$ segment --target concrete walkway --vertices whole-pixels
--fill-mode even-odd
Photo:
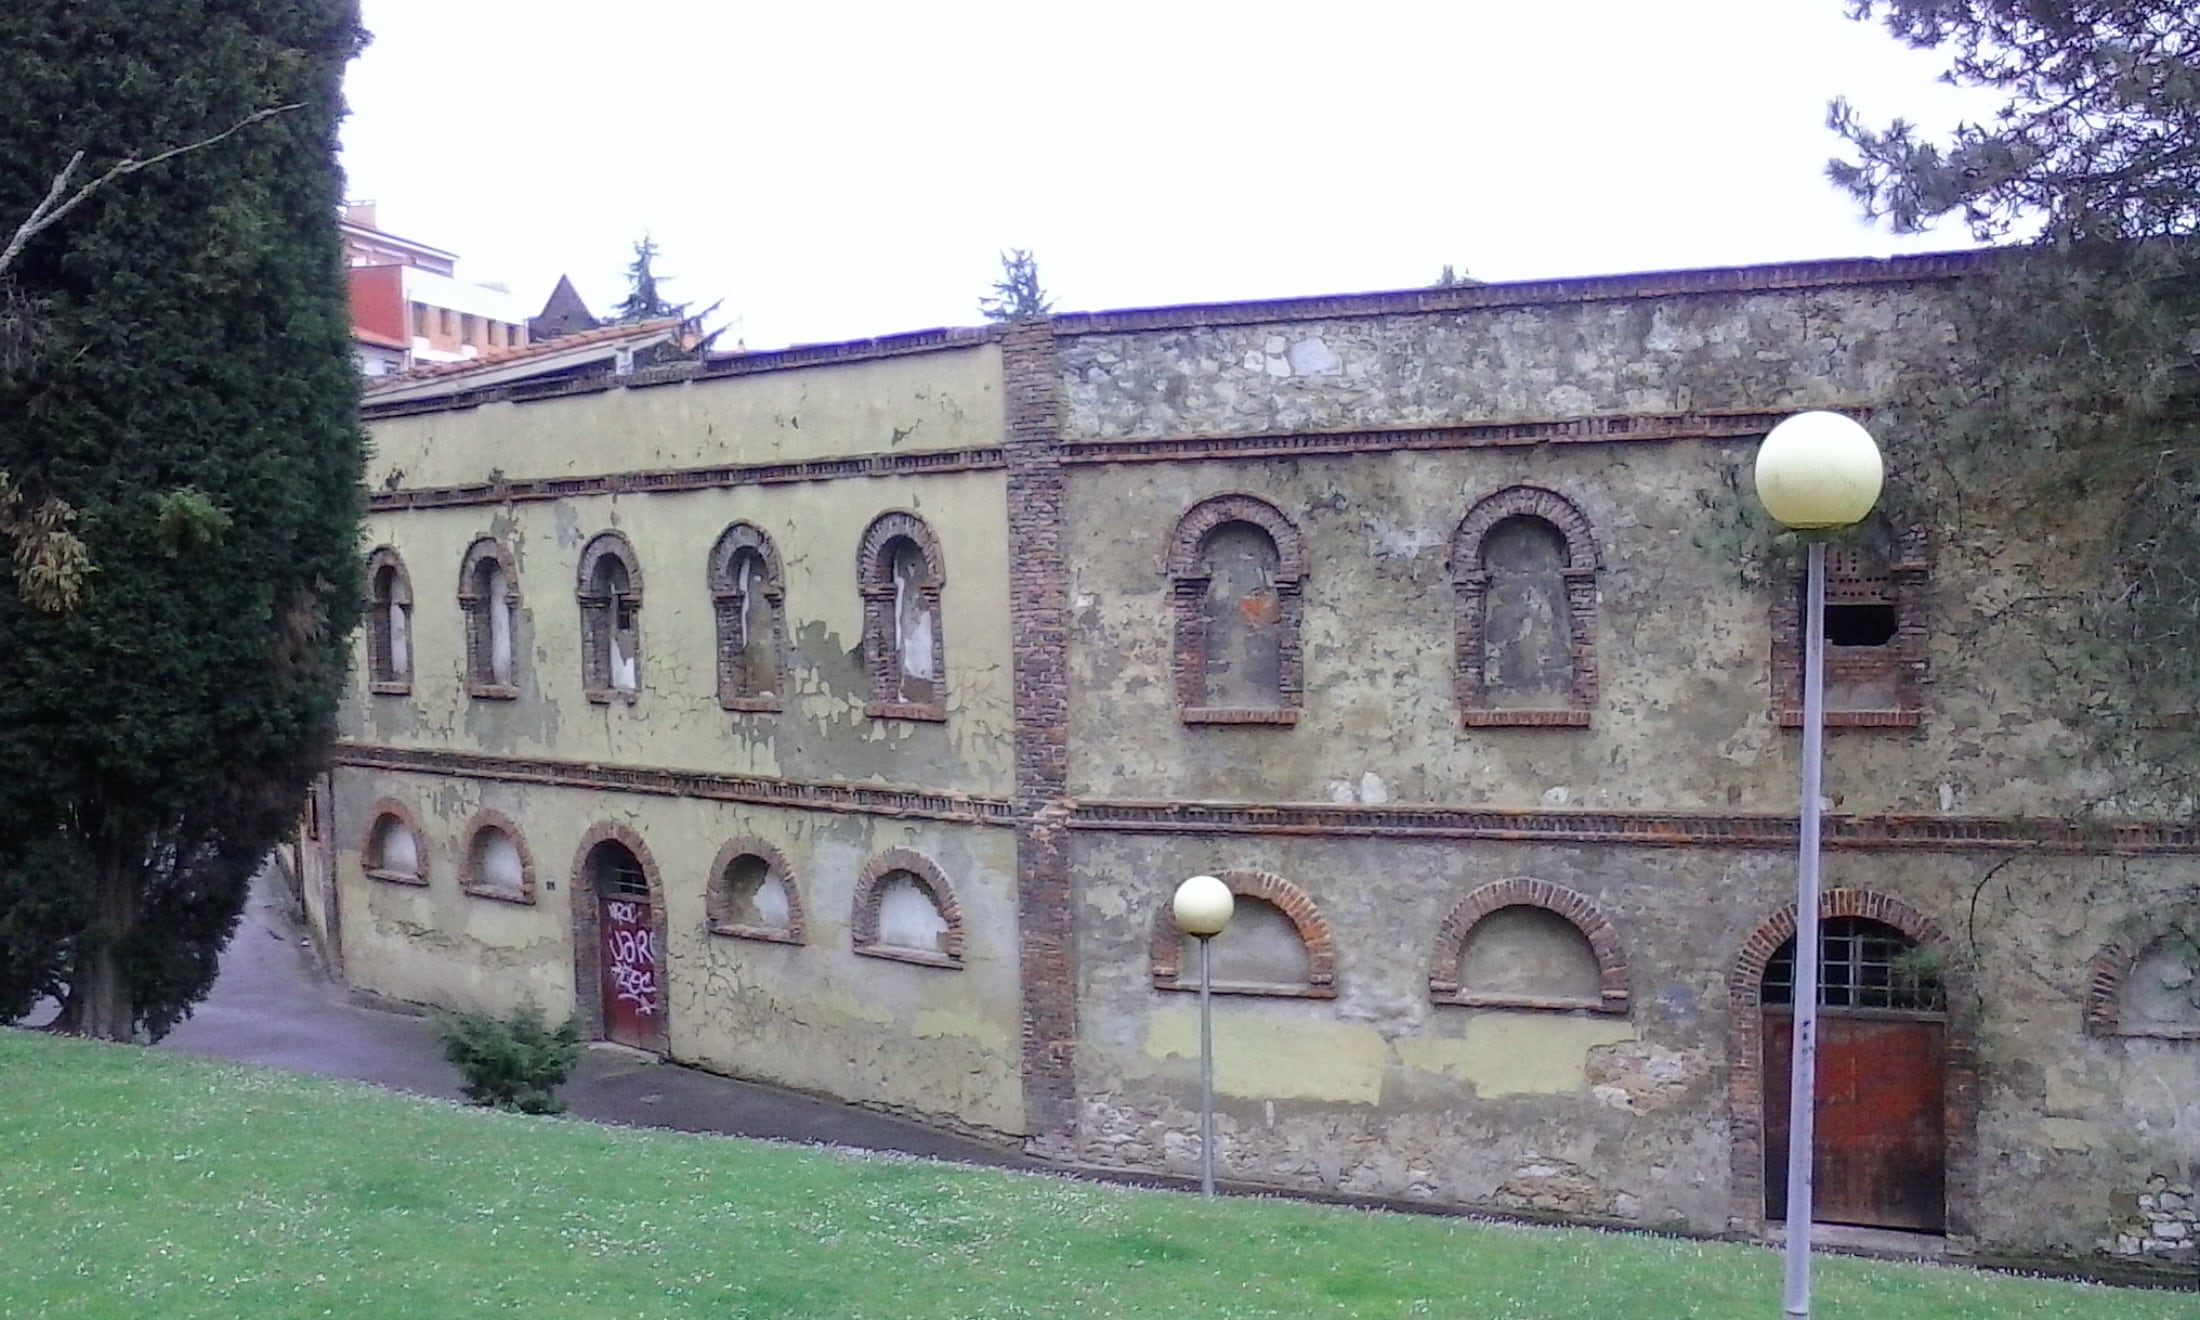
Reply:
[[[278,881],[264,874],[256,884],[240,929],[222,958],[220,975],[210,997],[157,1048],[337,1077],[440,1098],[459,1099],[458,1077],[441,1056],[428,1019],[357,1006],[345,990],[322,974],[309,943],[291,916]],[[591,1047],[564,1093],[573,1115],[597,1122],[898,1152],[934,1158],[1034,1170],[1049,1166],[1012,1151],[820,1098],[665,1064],[645,1054],[612,1046]]]

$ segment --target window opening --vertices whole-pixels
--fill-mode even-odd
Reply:
[[[1845,917],[1829,919],[1821,925],[1820,1007],[1944,1013],[1945,992],[1937,956],[1892,927],[1863,918]],[[1764,975],[1762,1003],[1793,1006],[1795,942],[1791,937],[1769,961]]]

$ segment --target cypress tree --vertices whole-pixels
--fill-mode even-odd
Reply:
[[[0,242],[35,208],[77,152],[82,180],[183,145],[202,144],[108,183],[28,243],[0,278],[0,514],[16,572],[0,579],[0,944],[0,1021],[23,1015],[41,993],[61,999],[63,1027],[110,1039],[161,1035],[206,994],[260,858],[291,829],[308,780],[325,762],[361,593],[358,535],[364,453],[336,219],[341,177],[335,161],[341,73],[362,42],[354,0],[15,0],[0,8]],[[74,590],[52,591],[56,562]]]

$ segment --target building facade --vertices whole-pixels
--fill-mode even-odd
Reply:
[[[423,365],[466,361],[485,354],[523,347],[529,342],[529,308],[506,289],[459,280],[455,254],[380,230],[373,202],[347,204],[340,228],[349,278],[355,349],[363,374],[371,378],[395,374]]]
[[[596,1034],[717,1070],[829,1094],[1018,1143],[1072,1165],[1184,1172],[1196,1157],[1196,1016],[1167,899],[1185,875],[1221,875],[1240,903],[1216,950],[1220,1170],[1243,1182],[1746,1236],[1780,1218],[1795,836],[1797,596],[1786,561],[1744,550],[1749,459],[1771,424],[1806,407],[1869,413],[1906,369],[1948,357],[1946,295],[1972,258],[1833,263],[1076,315],[372,406],[371,609],[336,770],[316,796],[307,902],[358,989],[451,1008],[574,1007]],[[2062,564],[2051,544],[1883,524],[1833,554],[1821,1217],[1932,1236],[1977,1253],[2190,1260],[2200,1144],[2200,1015],[2180,926],[2194,903],[2200,835],[2144,815],[2080,829],[2065,822],[2093,796],[2041,702],[1978,641],[2000,584]]]

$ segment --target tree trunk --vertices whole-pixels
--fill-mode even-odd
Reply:
[[[110,854],[101,857],[97,873],[96,917],[87,954],[77,962],[69,999],[76,1034],[91,1038],[125,1042],[135,1040],[135,1011],[124,954],[136,924],[138,912],[137,866],[127,857]]]

